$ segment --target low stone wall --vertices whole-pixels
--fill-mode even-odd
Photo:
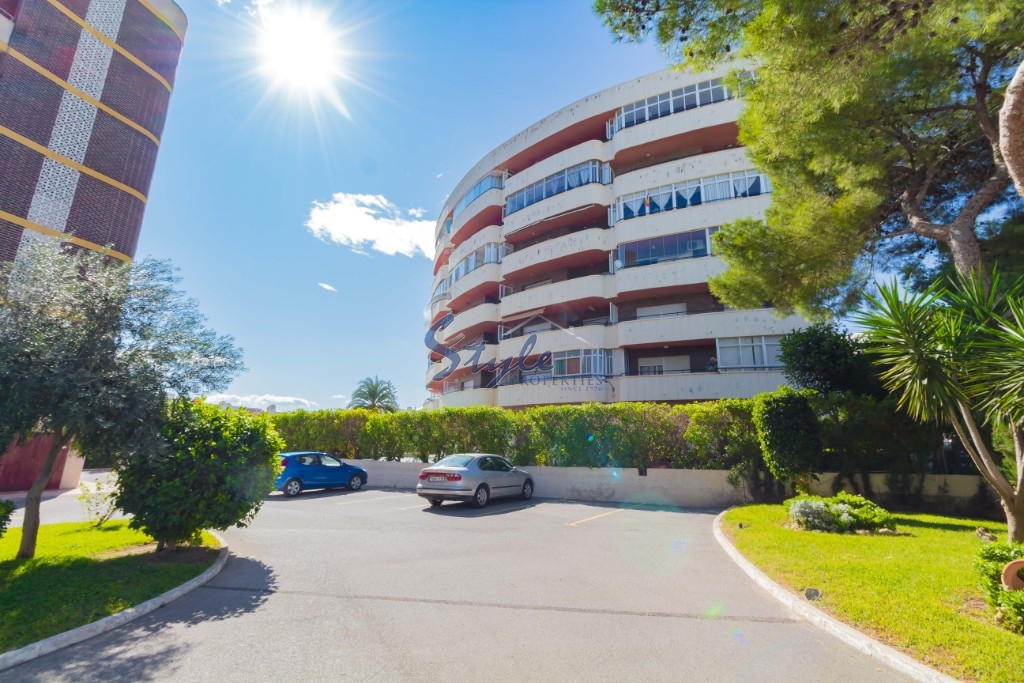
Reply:
[[[640,476],[636,469],[543,467],[522,467],[534,476],[535,496],[568,500],[663,505],[698,508],[722,508],[745,502],[744,492],[729,485],[727,481],[728,472],[716,470],[650,469],[646,476]],[[414,490],[418,473],[426,465],[416,462],[354,461],[367,470],[369,487]],[[977,494],[980,477],[967,475],[925,475],[922,496],[935,499],[945,497],[964,502]],[[814,492],[824,496],[832,495],[832,484],[836,474],[824,473],[812,487]],[[875,492],[882,496],[893,494],[886,485],[886,474],[872,474],[871,481]]]

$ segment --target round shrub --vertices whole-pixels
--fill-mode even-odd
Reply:
[[[830,498],[808,495],[803,495],[790,499],[785,503],[791,519],[803,529],[833,532],[845,532],[859,530],[895,529],[895,520],[891,513],[860,496],[841,492],[835,496]]]
[[[133,516],[129,526],[143,531],[158,541],[158,549],[197,540],[203,529],[225,529],[231,526],[247,526],[270,491],[279,468],[277,457],[284,445],[267,414],[253,415],[242,409],[223,409],[203,402],[194,403],[183,399],[170,403],[162,429],[164,447],[157,452],[127,460],[119,465],[116,472],[119,488],[115,499],[119,508]]]

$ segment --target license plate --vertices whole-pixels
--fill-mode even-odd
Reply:
[[[441,482],[445,481],[446,478],[443,476],[429,476],[427,481],[434,482]]]

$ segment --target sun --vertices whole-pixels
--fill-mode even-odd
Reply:
[[[273,86],[297,94],[303,94],[311,99],[320,98],[340,101],[339,84],[346,76],[343,65],[345,55],[341,43],[341,33],[332,24],[328,13],[308,6],[291,4],[280,6],[275,3],[262,11],[259,39],[260,71],[269,79]]]

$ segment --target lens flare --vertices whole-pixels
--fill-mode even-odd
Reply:
[[[714,619],[720,617],[724,612],[724,606],[720,603],[715,603],[710,606],[705,612],[705,616],[710,619]]]

